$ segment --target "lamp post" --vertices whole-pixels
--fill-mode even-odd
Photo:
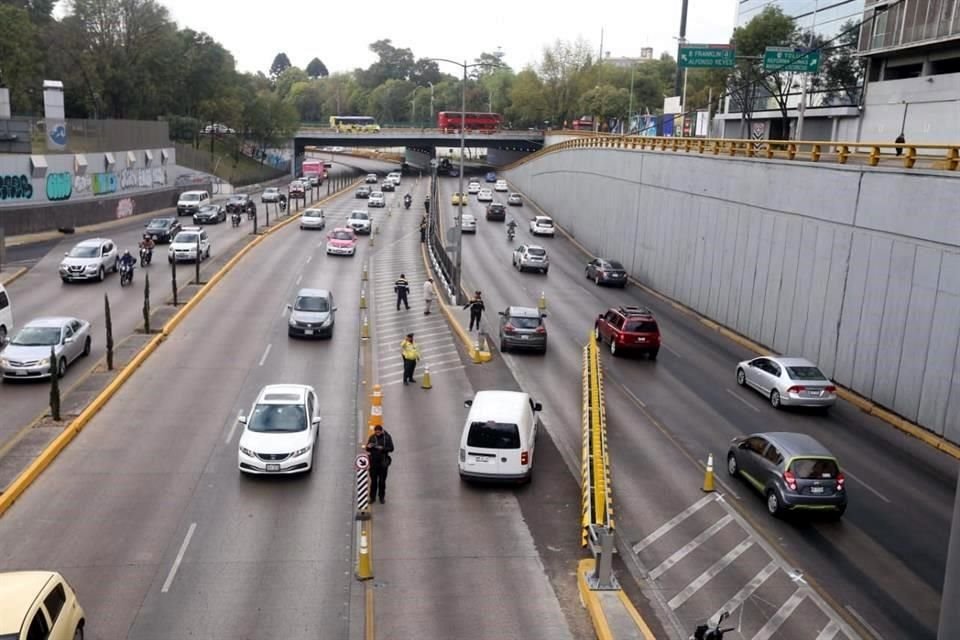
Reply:
[[[462,82],[459,136],[460,149],[458,183],[458,207],[454,220],[455,224],[454,235],[456,246],[456,251],[452,286],[454,291],[454,295],[458,304],[462,302],[461,291],[462,249],[462,236],[461,223],[463,184],[465,145],[465,123],[467,70],[476,67],[491,67],[498,68],[503,65],[481,62],[469,64],[465,61],[461,63],[453,60],[442,58],[427,58],[428,60],[453,64],[462,67]]]
[[[430,89],[430,116],[428,124],[432,128],[435,121],[434,106],[434,83],[427,81]]]

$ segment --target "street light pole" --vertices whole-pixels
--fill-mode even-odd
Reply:
[[[432,82],[428,82],[430,89],[430,118],[428,123],[430,128],[432,128],[435,121],[434,106],[434,86]]]

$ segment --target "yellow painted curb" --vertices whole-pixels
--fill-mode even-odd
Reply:
[[[6,286],[12,283],[26,273],[28,269],[26,267],[22,267],[17,270],[13,272],[13,274],[8,276],[4,276],[2,281],[0,283]]]
[[[187,312],[194,307],[199,300],[206,296],[209,291],[238,261],[239,257],[244,255],[270,233],[296,220],[302,214],[296,214],[272,227],[242,249],[221,268],[164,326],[160,333],[154,336],[94,399],[14,480],[0,496],[0,515],[4,514],[18,498],[103,407],[181,321]],[[349,186],[316,202],[321,204],[351,188],[356,181]]]
[[[587,584],[585,576],[588,572],[593,571],[595,566],[595,559],[580,559],[577,565],[577,582],[582,604],[587,610],[592,622],[597,640],[614,640],[612,632],[599,602]]]
[[[640,630],[645,640],[655,640],[655,636],[640,614],[626,595],[624,591],[621,590],[618,595],[626,610]]]

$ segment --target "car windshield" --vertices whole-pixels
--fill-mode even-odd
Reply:
[[[241,203],[245,202],[246,200],[246,196],[242,196],[236,195],[230,198],[230,202]]]
[[[546,251],[541,248],[528,248],[528,255],[539,256],[546,256]]]
[[[376,198],[383,197],[383,196],[382,192],[372,192],[371,195],[372,198]]]
[[[336,240],[345,240],[345,241],[353,239],[353,234],[347,231],[334,231],[332,234],[332,238]]]
[[[196,243],[198,235],[194,233],[179,233],[175,239],[175,243],[179,244],[188,243]]]
[[[274,194],[279,192],[279,188],[269,188],[265,190],[266,195],[267,194]]]
[[[69,257],[84,258],[89,258],[98,257],[100,250],[99,246],[75,246],[69,253]]]
[[[184,194],[181,198],[182,200],[187,201],[198,201],[200,198],[198,194]]]
[[[61,331],[59,327],[24,327],[16,336],[11,343],[19,346],[47,346],[59,344]]]
[[[786,369],[791,379],[798,380],[825,380],[827,379],[821,371],[816,366],[795,366],[791,367],[787,366]]]
[[[548,219],[538,219],[536,223],[537,225],[542,226],[552,227],[554,225],[553,224],[552,220]]]
[[[329,311],[329,305],[326,298],[313,296],[302,296],[297,298],[294,307],[294,309],[298,311],[315,312],[325,312]]]
[[[604,266],[616,270],[622,270],[624,269],[623,264],[617,261],[611,261],[602,266]]]
[[[655,321],[649,320],[627,320],[624,326],[623,330],[627,332],[631,332],[648,333],[657,331],[657,325]]]
[[[304,212],[303,216],[306,217],[320,217],[322,216],[322,212],[318,210],[308,210]]]
[[[798,479],[831,479],[837,477],[839,470],[835,460],[827,458],[799,458],[793,460],[789,468]]]
[[[208,206],[204,206],[200,207],[199,212],[202,213],[212,213],[216,211],[216,207],[212,205],[206,205]]]
[[[247,428],[251,431],[265,433],[286,433],[303,431],[307,429],[305,412],[303,405],[285,404],[258,404],[254,409],[253,413],[248,422]]]
[[[501,423],[492,421],[478,422],[471,423],[467,441],[467,446],[492,449],[520,449],[520,438],[518,425],[510,423]]]
[[[169,220],[158,219],[160,220],[153,220],[149,223],[148,228],[165,228],[171,224]]]
[[[365,212],[354,212],[351,216],[352,219],[359,220],[367,220],[369,215]]]
[[[509,317],[509,323],[516,328],[525,329],[536,329],[540,324],[540,319],[535,317],[514,317]]]

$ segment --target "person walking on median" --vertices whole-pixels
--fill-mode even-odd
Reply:
[[[409,284],[405,277],[405,274],[401,273],[399,279],[395,281],[394,290],[397,296],[397,308],[398,312],[402,303],[408,311],[409,309],[408,297],[409,291]]]
[[[902,132],[896,137],[895,142],[897,144],[905,144],[905,139],[904,132]],[[896,156],[902,156],[903,149],[898,146],[895,150]]]
[[[392,461],[390,453],[394,451],[394,446],[391,435],[385,431],[381,425],[375,425],[373,433],[369,437],[365,447],[370,456],[370,504],[374,503],[379,492],[379,499],[381,504],[385,503],[385,492],[388,469]]]
[[[479,332],[481,317],[485,307],[480,291],[476,291],[474,297],[462,308],[469,309],[470,317],[469,329],[471,332],[474,328],[474,325]]]
[[[424,315],[431,315],[431,306],[434,294],[433,283],[432,277],[428,277],[423,286],[423,293],[425,308]]]
[[[417,361],[420,359],[420,353],[418,348],[414,341],[414,333],[408,333],[400,345],[403,362],[403,384],[415,383],[414,374]]]
[[[420,234],[420,242],[424,244],[426,240],[427,226],[427,222],[426,215],[423,215],[419,226]]]

